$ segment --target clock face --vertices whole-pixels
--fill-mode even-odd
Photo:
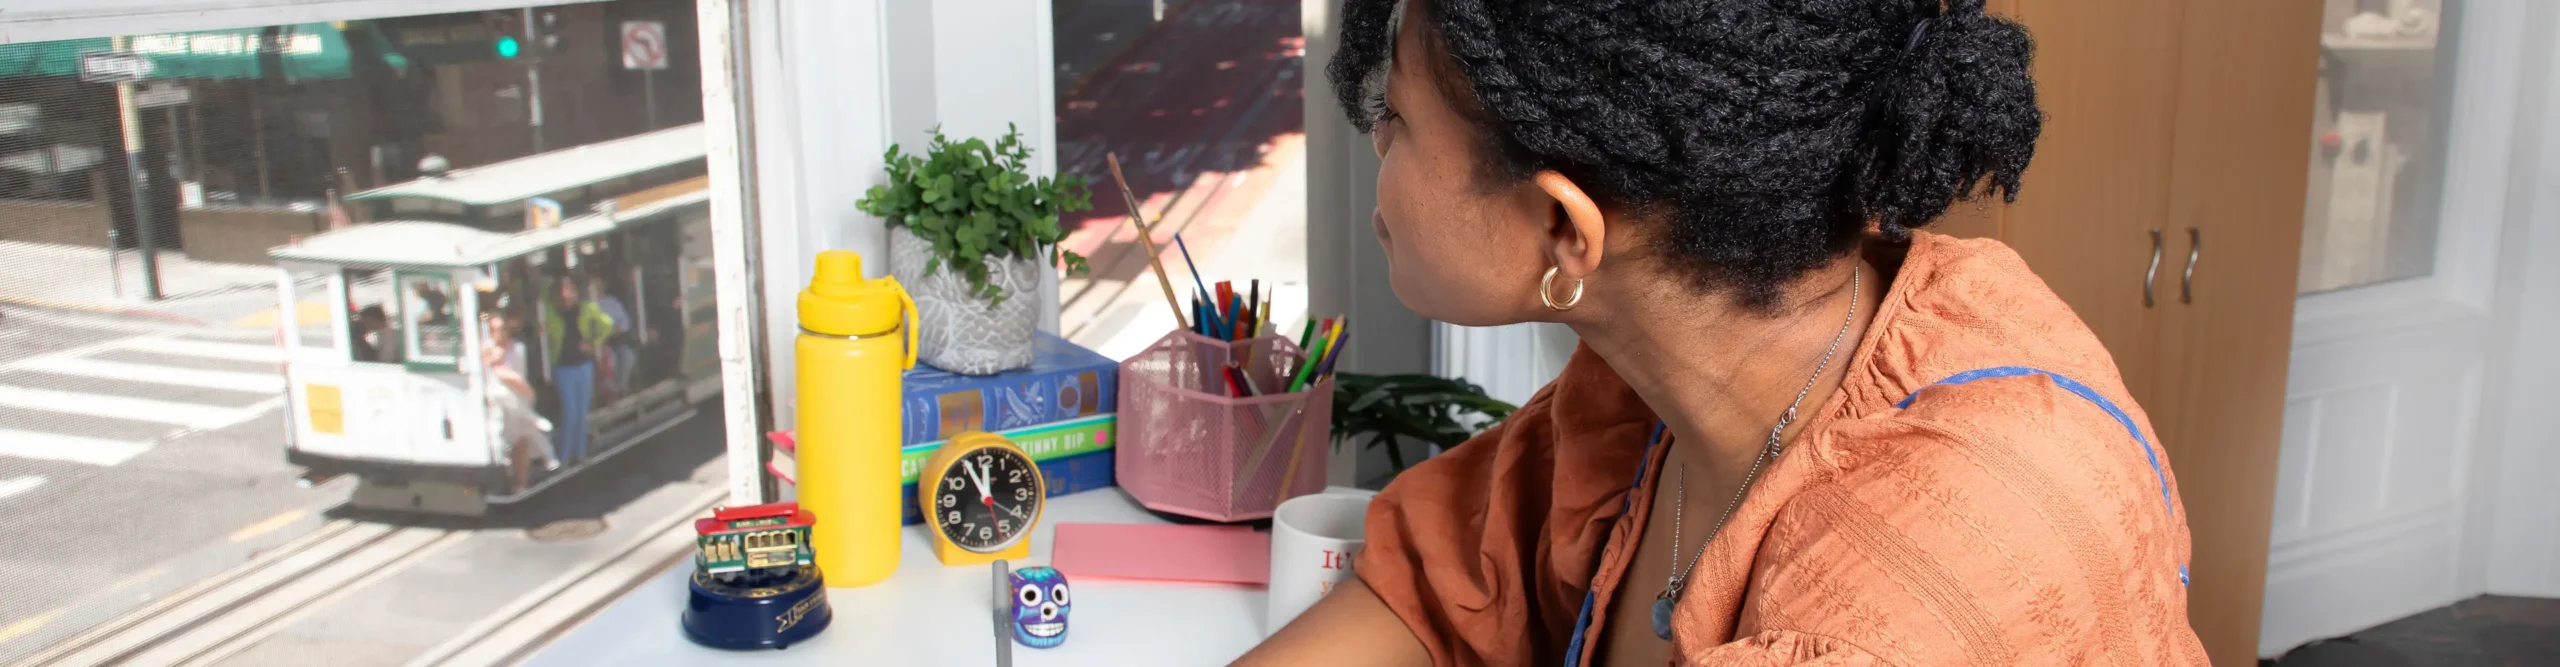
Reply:
[[[958,457],[942,475],[934,491],[928,513],[929,523],[954,544],[966,550],[981,553],[996,552],[1012,546],[1028,533],[1040,513],[1044,496],[1038,467],[1018,450],[990,447],[974,450]]]

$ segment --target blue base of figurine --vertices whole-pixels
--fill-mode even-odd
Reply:
[[[690,579],[690,599],[681,622],[686,635],[694,643],[721,649],[781,649],[806,640],[827,628],[833,616],[827,603],[822,575],[814,565],[802,568],[793,578],[771,585],[750,587],[729,585],[697,570]]]

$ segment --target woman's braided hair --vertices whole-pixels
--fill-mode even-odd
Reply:
[[[2029,69],[2033,45],[2022,26],[1984,13],[1983,0],[1408,0],[1424,4],[1428,67],[1495,158],[1482,175],[1488,183],[1511,183],[1547,169],[1567,175],[1602,202],[1666,219],[1665,248],[1702,289],[1732,289],[1748,307],[1771,307],[1784,284],[1854,249],[1870,221],[1896,240],[1942,216],[1954,200],[1989,193],[2013,200],[2043,123]],[[1350,121],[1364,132],[1372,128],[1399,9],[1399,0],[1343,0],[1341,44],[1327,68]]]

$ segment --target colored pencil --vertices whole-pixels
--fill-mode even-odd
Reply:
[[[1317,383],[1330,376],[1340,356],[1341,351],[1348,338],[1347,325],[1338,330],[1339,332],[1329,346],[1329,352],[1315,374],[1316,379],[1310,382]]]
[[[1183,321],[1181,304],[1159,259],[1160,250],[1153,244],[1151,226],[1145,222],[1139,202],[1127,183],[1114,153],[1106,153],[1108,168],[1124,199],[1130,220],[1138,233],[1139,239],[1170,308],[1174,310],[1178,323],[1189,329],[1190,324]]]
[[[1294,442],[1280,481],[1280,485],[1275,490],[1273,495],[1275,506],[1279,502],[1287,499],[1287,495],[1296,477],[1301,459],[1307,447],[1308,436],[1307,429],[1302,426]]]
[[[1181,235],[1177,232],[1173,236],[1186,265],[1189,269],[1197,287],[1201,292],[1205,293],[1209,291],[1189,253]]]
[[[1229,336],[1230,341],[1239,341],[1245,338],[1241,333],[1249,327],[1247,323],[1248,319],[1244,306],[1243,296],[1230,293],[1229,322],[1230,327]]]
[[[1206,324],[1204,335],[1214,338],[1224,338],[1223,324],[1213,297],[1205,293],[1201,295],[1203,317]]]
[[[1327,353],[1327,345],[1333,325],[1333,318],[1327,318],[1319,328],[1319,332],[1312,348],[1289,386],[1292,393],[1303,390],[1310,380],[1314,369],[1321,361],[1322,357]]]

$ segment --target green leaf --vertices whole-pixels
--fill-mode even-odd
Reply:
[[[973,293],[999,304],[1008,296],[989,281],[989,259],[1045,256],[1072,273],[1090,272],[1086,259],[1056,247],[1064,237],[1059,215],[1088,208],[1091,194],[1083,177],[1071,174],[1052,179],[1034,177],[1029,170],[1031,151],[1017,127],[1009,127],[1006,133],[993,139],[973,137],[954,140],[935,127],[925,151],[910,154],[893,145],[882,157],[887,180],[867,189],[856,208],[884,219],[886,226],[909,228],[931,245],[928,276],[939,270],[959,271]]]

